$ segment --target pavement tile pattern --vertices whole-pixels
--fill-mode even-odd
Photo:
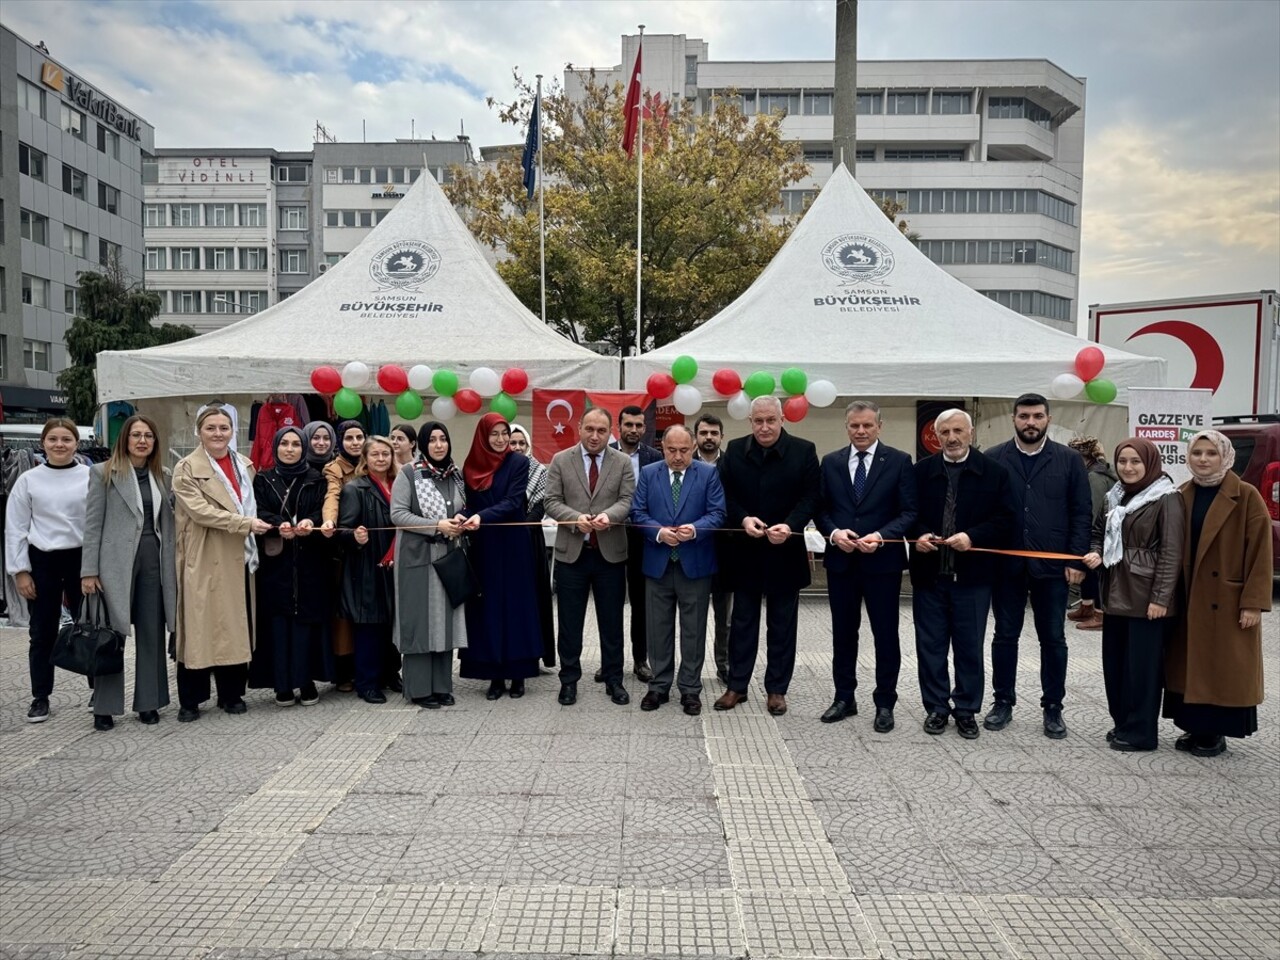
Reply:
[[[786,958],[1178,960],[1280,960],[1280,748],[1275,671],[1267,675],[1260,733],[1211,761],[1173,751],[1174,729],[1162,721],[1160,751],[1133,756],[1108,751],[1098,635],[1067,630],[1071,650],[1065,742],[1043,738],[1036,704],[1037,646],[1028,626],[1021,645],[1022,700],[1008,729],[972,740],[922,733],[909,603],[902,607],[903,666],[894,732],[872,733],[870,690],[862,690],[861,715],[830,726],[816,722],[830,700],[830,626],[824,599],[801,603],[800,649],[786,717],[769,717],[757,675],[748,702],[725,714],[708,709],[721,688],[708,669],[702,717],[688,718],[675,703],[642,715],[635,681],[630,707],[616,707],[588,679],[574,708],[559,707],[554,676],[533,680],[523,701],[485,701],[482,684],[458,682],[456,707],[425,712],[394,698],[376,707],[326,689],[316,707],[276,708],[270,691],[251,691],[246,717],[206,710],[199,723],[179,727],[172,706],[152,728],[126,715],[109,734],[93,732],[84,680],[59,673],[50,722],[27,725],[26,631],[0,628],[0,957],[27,960],[449,960],[453,958]],[[1268,667],[1280,652],[1280,615],[1263,621]],[[865,684],[874,674],[868,641],[858,671]]]

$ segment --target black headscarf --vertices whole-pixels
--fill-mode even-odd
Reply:
[[[306,425],[302,431],[306,458],[308,463],[317,470],[323,470],[326,464],[334,459],[337,455],[336,451],[339,446],[334,429],[327,421],[317,420]],[[330,451],[326,454],[317,454],[312,448],[312,440],[315,434],[323,430],[328,434],[330,441]]]
[[[306,455],[307,451],[307,442],[304,437],[301,429],[293,426],[286,426],[277,430],[274,436],[272,446],[275,472],[280,476],[286,478],[292,478],[305,475],[311,467]],[[289,433],[296,435],[302,445],[303,454],[295,464],[286,464],[281,461],[279,454],[279,449],[282,439]]]
[[[452,458],[452,441],[447,427],[442,422],[428,422],[418,431],[419,445],[419,460],[428,473],[434,477],[442,479],[451,476],[458,470]],[[429,453],[430,437],[435,430],[442,430],[449,447],[449,454],[442,460],[435,460],[431,458]]]
[[[345,447],[345,434],[352,429],[357,429],[364,433],[364,426],[357,420],[346,420],[339,423],[336,429],[337,437],[337,454],[353,466],[357,465],[360,458],[359,454],[353,456],[347,453]]]

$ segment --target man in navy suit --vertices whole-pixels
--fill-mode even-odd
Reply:
[[[832,617],[834,701],[820,719],[829,724],[857,714],[855,691],[861,607],[865,603],[875,646],[876,672],[874,731],[881,733],[892,731],[901,659],[899,636],[899,603],[902,574],[908,559],[903,543],[883,544],[882,540],[903,540],[917,516],[915,480],[910,456],[878,441],[883,421],[878,404],[857,399],[847,406],[845,419],[850,445],[825,455],[822,462],[822,507],[815,522],[830,544],[822,560],[827,572],[829,603]]]
[[[642,564],[646,585],[648,651],[653,677],[640,709],[651,712],[667,701],[675,670],[675,636],[677,611],[680,625],[680,665],[677,681],[684,713],[695,717],[701,713],[701,681],[712,576],[717,570],[714,530],[723,524],[726,502],[717,469],[694,458],[694,439],[687,427],[677,424],[668,427],[663,436],[664,462],[643,467],[632,503],[631,522],[642,537]]]

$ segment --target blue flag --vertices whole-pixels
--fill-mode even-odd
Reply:
[[[522,154],[523,184],[526,188],[529,200],[533,198],[537,179],[537,155],[540,145],[539,100],[535,99],[529,125],[526,143]]]

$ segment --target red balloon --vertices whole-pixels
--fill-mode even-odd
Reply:
[[[331,366],[320,366],[313,370],[310,377],[311,383],[316,392],[322,394],[334,394],[342,387],[341,376],[338,370]]]
[[[1086,382],[1096,378],[1105,365],[1105,356],[1099,348],[1094,346],[1090,346],[1081,349],[1075,359],[1075,369],[1078,376]]]
[[[649,395],[659,400],[666,399],[675,391],[676,381],[668,372],[655,372],[649,376],[646,387]]]
[[[790,397],[783,402],[783,417],[790,422],[797,422],[803,419],[808,414],[810,403],[803,394]]]
[[[501,379],[502,390],[512,396],[522,393],[528,388],[529,378],[526,370],[516,367],[506,369]]]
[[[397,365],[392,364],[380,367],[377,374],[377,381],[380,387],[386,392],[393,395],[398,395],[408,389],[408,377],[404,369]]]
[[[459,411],[468,414],[472,414],[479,411],[483,403],[481,395],[472,388],[461,388],[456,391],[452,398]]]
[[[713,374],[712,381],[713,388],[720,396],[733,396],[742,390],[742,380],[735,370],[726,368],[717,371]]]

